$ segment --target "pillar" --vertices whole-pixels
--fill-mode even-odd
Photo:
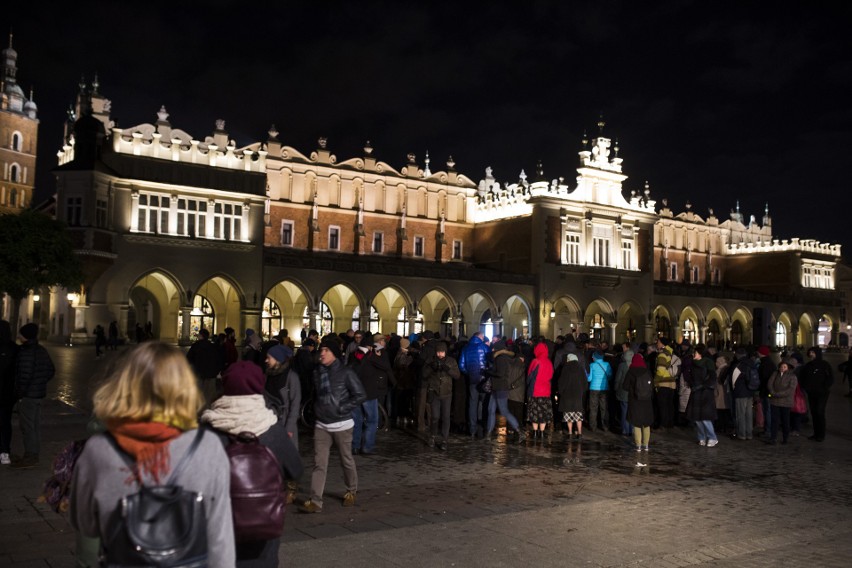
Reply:
[[[614,347],[615,346],[617,342],[616,335],[616,329],[618,325],[618,323],[609,323],[610,331],[610,336],[609,341],[610,345]]]
[[[179,340],[178,339],[179,344],[184,345],[191,343],[191,315],[192,305],[188,306],[183,306],[180,308],[182,317],[182,322]]]

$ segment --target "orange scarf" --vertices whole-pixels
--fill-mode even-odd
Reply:
[[[181,434],[182,430],[175,427],[157,422],[138,422],[116,421],[108,424],[108,429],[122,449],[136,459],[136,468],[134,472],[134,479],[139,480],[142,472],[152,477],[156,485],[161,482],[161,476],[168,475],[170,468],[170,460],[169,443]]]

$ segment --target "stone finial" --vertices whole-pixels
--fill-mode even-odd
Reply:
[[[323,136],[322,136],[318,138],[318,145],[320,149],[326,149],[328,141],[327,137]]]
[[[616,137],[613,148],[615,158],[618,158],[619,148],[619,143],[617,138]]]
[[[165,105],[161,105],[161,107],[157,113],[159,123],[160,122],[166,122],[169,116],[169,114],[166,109]]]
[[[225,127],[225,120],[223,119],[216,119],[215,123],[215,127],[217,131],[224,131]]]
[[[426,150],[425,155],[425,165],[424,174],[425,176],[429,176],[431,175],[430,166],[430,159],[428,150]]]
[[[582,140],[582,144],[583,148],[587,147],[589,142],[587,134],[587,132],[584,128]]]
[[[456,163],[451,155],[448,158],[448,159],[446,164],[449,171],[453,171],[456,164]]]
[[[668,207],[668,198],[664,198],[666,197],[662,198],[661,202],[663,206],[664,207]]]
[[[374,150],[369,140],[367,140],[363,150],[366,156],[371,156]]]
[[[407,155],[408,163],[411,164],[416,164],[416,156],[414,153],[410,152]]]
[[[98,75],[96,72],[92,83],[92,90],[93,94],[97,94],[98,92],[99,84]]]
[[[691,210],[692,206],[691,202],[688,199],[685,205],[686,210],[689,211]]]
[[[597,125],[599,129],[599,134],[603,136],[603,131],[606,124],[603,117],[603,113],[601,112],[599,116],[599,120],[597,123]]]
[[[714,209],[712,207],[708,207],[708,215],[712,217],[712,216],[716,215],[714,213]]]
[[[276,127],[274,123],[273,123],[268,131],[269,140],[276,140],[279,134],[279,132]]]
[[[650,193],[650,186],[648,181],[646,179],[644,186],[643,194],[644,194],[646,198],[649,197]]]

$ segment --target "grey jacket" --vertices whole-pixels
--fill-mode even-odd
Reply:
[[[75,465],[71,491],[70,524],[82,535],[92,537],[107,535],[113,526],[123,497],[138,491],[136,483],[127,484],[128,474],[127,465],[103,434],[89,438]],[[196,451],[176,482],[185,489],[201,493],[204,499],[207,522],[209,564],[210,568],[232,568],[235,564],[234,534],[230,498],[230,468],[228,459],[222,444],[215,434],[207,432]],[[191,429],[169,443],[170,465],[175,466],[187,450],[197,431]],[[142,479],[146,483],[154,483],[149,479]]]

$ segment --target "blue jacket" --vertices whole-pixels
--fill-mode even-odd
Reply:
[[[609,387],[608,382],[612,375],[612,369],[609,363],[604,360],[602,354],[596,351],[593,355],[589,376],[590,390],[597,391],[606,391]]]
[[[468,377],[470,381],[477,381],[481,378],[482,372],[487,367],[487,355],[489,350],[480,337],[474,336],[461,353],[459,363],[459,367]]]

